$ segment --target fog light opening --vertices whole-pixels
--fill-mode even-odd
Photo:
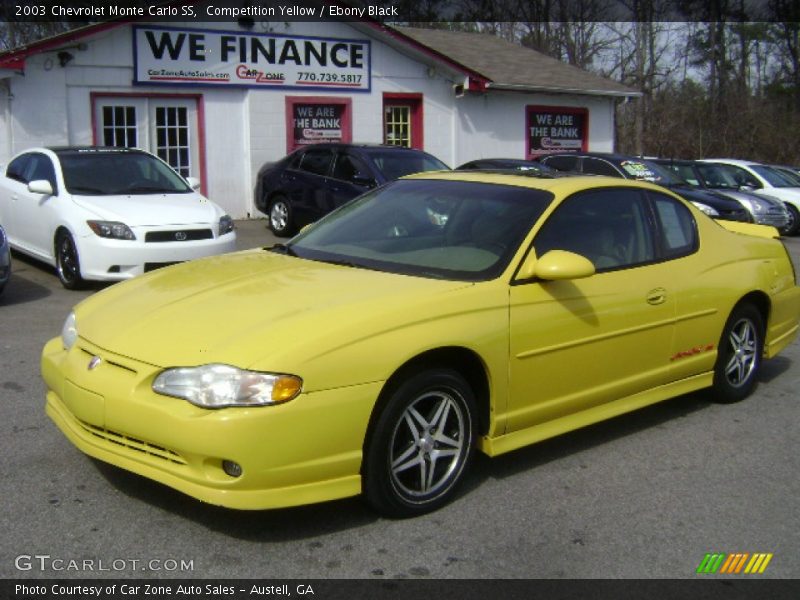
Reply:
[[[114,265],[110,267],[109,268],[107,272],[110,273],[120,273],[121,269],[122,268],[118,265]]]
[[[242,470],[241,466],[237,463],[233,461],[227,460],[223,460],[222,465],[223,471],[228,475],[232,477],[240,477],[242,474]]]

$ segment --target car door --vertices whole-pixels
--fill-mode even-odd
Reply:
[[[306,222],[315,221],[328,212],[329,200],[329,177],[334,155],[333,149],[323,148],[309,148],[302,154],[296,167],[286,170],[282,187],[287,191],[293,209],[299,222]]]
[[[60,209],[59,204],[63,199],[58,198],[58,190],[55,171],[51,158],[43,153],[33,152],[29,156],[29,160],[25,174],[26,182],[19,191],[16,205],[17,221],[15,225],[20,237],[20,246],[29,252],[44,257],[52,257],[54,253],[54,232],[59,218],[58,213]],[[28,191],[27,184],[39,180],[44,180],[49,182],[54,193],[49,195]]]
[[[670,362],[676,305],[670,290],[674,273],[668,265],[657,262],[656,232],[651,208],[646,196],[641,190],[606,188],[581,192],[565,200],[546,221],[534,239],[533,250],[539,258],[550,250],[566,250],[583,255],[594,263],[597,274],[583,279],[556,281],[533,280],[512,286],[510,290],[510,385],[508,433],[547,423],[666,383],[670,377]]]
[[[328,189],[330,194],[329,199],[330,203],[329,210],[336,208],[374,187],[376,183],[374,177],[364,161],[349,152],[343,151],[337,153],[332,175],[329,182]]]

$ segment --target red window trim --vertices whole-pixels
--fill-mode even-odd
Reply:
[[[526,160],[535,160],[536,156],[532,155],[529,132],[531,125],[531,114],[533,111],[558,112],[564,114],[578,114],[583,116],[583,123],[584,135],[581,146],[580,152],[587,152],[589,141],[589,109],[585,107],[569,107],[554,105],[527,105],[525,108],[525,136]],[[542,154],[536,155],[541,156]]]
[[[118,93],[110,92],[90,92],[92,136],[92,145],[98,145],[98,137],[96,117],[97,102],[105,98],[147,98],[182,99],[195,100],[197,109],[198,143],[198,154],[201,186],[200,191],[203,195],[208,196],[208,186],[206,164],[206,141],[204,106],[204,98],[203,94],[150,93],[122,92]]]
[[[412,148],[424,150],[424,134],[423,93],[407,93],[383,92],[383,108],[388,104],[408,105],[411,109],[411,132]],[[382,133],[382,142],[385,134],[385,112],[382,121],[384,129]]]
[[[344,106],[341,125],[342,131],[342,143],[352,143],[352,99],[348,97],[326,96],[285,96],[286,154],[288,154],[303,145],[296,144],[293,137],[294,127],[293,121],[294,107],[297,104],[335,104]]]

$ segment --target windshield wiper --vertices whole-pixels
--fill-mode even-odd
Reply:
[[[79,193],[100,194],[111,194],[108,191],[97,188],[85,186],[70,186],[68,190],[72,193],[81,194]]]
[[[120,194],[145,193],[174,193],[176,190],[167,189],[163,187],[157,186],[133,186],[135,187],[126,188],[115,193]]]
[[[272,246],[268,248],[263,248],[266,250],[277,253],[295,257],[297,256],[294,250],[288,245],[281,243],[277,243]]]

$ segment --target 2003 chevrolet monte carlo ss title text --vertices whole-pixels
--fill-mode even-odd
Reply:
[[[283,507],[361,494],[384,515],[409,516],[435,509],[451,499],[476,450],[496,455],[687,392],[707,387],[720,402],[744,399],[755,385],[761,361],[779,352],[797,336],[800,293],[790,259],[774,228],[742,223],[717,223],[666,189],[645,183],[600,177],[532,176],[463,171],[415,175],[383,186],[341,207],[285,244],[193,261],[119,283],[81,302],[67,318],[62,334],[44,347],[41,367],[48,387],[47,412],[64,434],[87,454],[158,481],[209,503],[244,509]]]

